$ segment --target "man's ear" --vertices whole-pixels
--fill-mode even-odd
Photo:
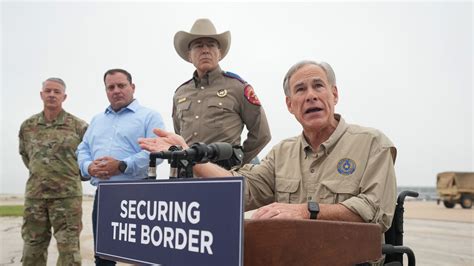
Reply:
[[[62,101],[64,102],[66,100],[67,96],[67,94],[64,94],[64,97]]]
[[[286,96],[285,99],[288,111],[292,114],[293,114],[292,107],[291,98],[288,96]]]
[[[187,55],[188,61],[191,62],[192,62],[191,57],[191,50],[188,50]]]
[[[334,85],[332,91],[332,93],[334,97],[334,104],[335,106],[338,102],[338,91],[337,86]]]
[[[134,93],[135,91],[135,84],[133,83],[132,82],[131,87],[133,91]]]

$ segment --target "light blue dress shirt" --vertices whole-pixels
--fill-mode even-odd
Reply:
[[[149,152],[142,150],[138,144],[138,138],[145,137],[156,137],[152,130],[155,128],[165,129],[162,117],[159,113],[155,111],[140,105],[137,100],[133,100],[129,105],[116,112],[109,106],[104,112],[97,115],[93,118],[77,150],[78,163],[83,176],[90,176],[88,172],[88,168],[92,161],[103,156],[110,156],[118,160],[125,161],[128,166],[123,174],[112,176],[109,180],[115,181],[143,179],[147,177],[147,171],[149,163]],[[95,186],[102,180],[95,177],[91,177],[91,184]],[[163,161],[157,160],[157,165]]]

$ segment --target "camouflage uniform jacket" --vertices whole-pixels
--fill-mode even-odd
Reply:
[[[29,177],[26,186],[26,198],[32,198],[42,199],[53,198],[61,198],[77,196],[82,196],[82,185],[80,180],[78,164],[75,152],[87,128],[86,122],[68,113],[63,110],[54,122],[46,123],[43,112],[32,116],[22,123],[19,134],[19,151],[22,157],[24,163],[29,170]]]

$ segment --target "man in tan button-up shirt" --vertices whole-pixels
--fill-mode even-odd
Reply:
[[[211,163],[196,165],[193,172],[198,176],[211,177],[238,175],[246,177],[245,196],[246,210],[259,209],[253,214],[253,218],[289,218],[316,219],[375,223],[380,225],[383,233],[390,227],[396,203],[396,182],[394,168],[396,149],[389,139],[378,130],[355,125],[347,124],[339,114],[335,114],[334,108],[339,98],[335,80],[335,75],[329,64],[310,61],[303,61],[291,67],[284,79],[284,87],[287,107],[303,127],[302,135],[284,140],[277,144],[262,161],[260,165],[246,165],[236,171],[229,172]],[[169,132],[156,129],[155,133],[161,138],[140,140],[141,147],[150,151],[166,150],[170,145],[185,144],[181,137]],[[309,207],[306,202],[319,203],[319,215]]]
[[[183,59],[193,64],[196,68],[192,78],[184,83],[177,89],[173,98],[173,110],[172,114],[175,132],[183,137],[188,145],[198,142],[203,142],[209,144],[213,142],[226,142],[236,146],[241,146],[241,136],[244,125],[247,127],[248,133],[239,153],[242,157],[218,162],[220,166],[229,169],[242,161],[244,163],[249,163],[264,147],[271,139],[270,131],[264,111],[251,85],[235,74],[221,70],[219,63],[226,55],[230,46],[230,32],[217,34],[214,26],[209,19],[198,19],[191,29],[190,33],[182,31],[177,32],[174,39],[174,45],[177,52]]]

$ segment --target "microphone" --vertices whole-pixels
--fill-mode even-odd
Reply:
[[[231,144],[223,142],[218,142],[207,145],[204,143],[200,142],[192,144],[189,148],[185,150],[165,151],[150,153],[150,159],[155,158],[179,160],[184,159],[196,163],[216,162],[222,160],[226,160],[231,158],[233,154],[233,148]]]
[[[177,173],[177,177],[193,177],[192,168],[196,163],[218,162],[217,161],[230,159],[233,156],[234,150],[231,144],[223,142],[218,142],[207,145],[204,143],[201,142],[192,144],[187,150],[183,150],[178,146],[171,146],[168,151],[154,152],[150,152],[149,158],[148,179],[156,179],[156,159],[168,159],[172,170],[175,169]]]

